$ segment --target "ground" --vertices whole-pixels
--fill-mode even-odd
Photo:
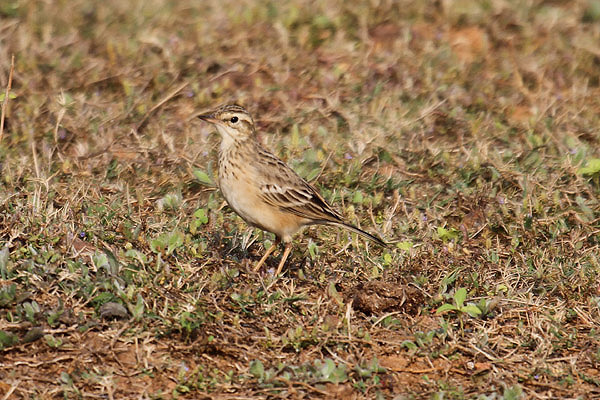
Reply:
[[[3,0],[0,4],[0,101],[0,396],[5,399],[88,398],[129,399],[189,398],[512,399],[600,398],[600,130],[600,1],[559,2],[381,1],[174,1]],[[230,210],[215,187],[215,173],[219,139],[213,128],[192,116],[232,101],[247,107],[256,120],[259,140],[314,185],[348,221],[389,241],[385,249],[338,228],[311,227],[298,236],[282,277],[273,277],[281,248],[258,274],[251,269],[275,237],[251,228]]]

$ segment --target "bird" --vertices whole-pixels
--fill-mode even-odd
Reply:
[[[279,276],[292,248],[292,237],[303,228],[310,225],[331,225],[341,227],[356,233],[384,247],[388,245],[380,238],[344,221],[342,216],[321,196],[317,189],[300,176],[282,160],[263,147],[256,138],[256,126],[250,113],[244,108],[236,104],[227,104],[206,113],[201,113],[198,118],[213,125],[221,137],[218,161],[218,187],[231,209],[250,225],[275,234],[276,239],[255,266],[253,271],[258,272],[268,257],[281,242],[285,245],[275,276]]]

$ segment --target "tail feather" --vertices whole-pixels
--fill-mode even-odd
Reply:
[[[354,232],[374,242],[383,247],[387,247],[389,245],[380,238],[360,229],[360,228],[354,226],[346,223],[340,222],[326,221],[322,222],[328,225],[332,225],[341,227]]]

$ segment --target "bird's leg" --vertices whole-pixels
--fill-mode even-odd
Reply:
[[[264,255],[256,265],[254,268],[254,272],[257,272],[261,267],[264,263],[267,258],[275,249],[280,242],[280,238],[276,238],[275,242],[267,249]]]
[[[276,276],[278,276],[281,272],[286,260],[287,259],[292,248],[292,244],[293,243],[289,242],[285,244],[284,254],[283,252],[283,254],[275,275]]]

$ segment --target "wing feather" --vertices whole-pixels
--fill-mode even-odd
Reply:
[[[344,222],[341,215],[333,209],[314,187],[298,175],[280,159],[257,144],[255,150],[260,153],[260,160],[266,164],[260,172],[257,171],[256,176],[260,176],[261,182],[254,182],[260,189],[259,195],[264,202],[285,211],[299,216],[306,219],[306,224],[323,224],[339,226],[357,233],[385,247],[387,244],[381,239],[359,228]]]
[[[317,221],[342,222],[342,218],[340,214],[333,209],[323,198],[315,188],[298,175],[288,166],[282,161],[266,150],[261,148],[260,150],[263,159],[269,164],[277,168],[268,168],[269,175],[262,174],[264,181],[260,183],[260,195],[265,202],[273,206],[315,222]]]

